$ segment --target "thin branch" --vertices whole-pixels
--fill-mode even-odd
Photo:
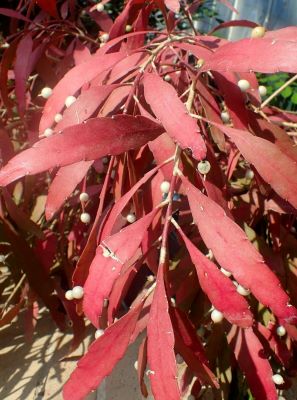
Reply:
[[[297,74],[296,74],[273,93],[260,105],[260,109],[264,108],[270,101],[280,93],[287,87],[295,81],[297,80]]]

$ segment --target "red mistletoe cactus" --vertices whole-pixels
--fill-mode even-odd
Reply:
[[[15,83],[1,88],[3,103],[8,109],[7,125],[13,112],[12,91],[16,96],[23,141],[16,156],[4,129],[1,144],[4,165],[0,171],[3,224],[16,252],[21,228],[32,233],[22,242],[30,260],[35,245],[35,258],[43,265],[38,278],[46,281],[39,290],[30,265],[24,272],[33,291],[43,299],[58,323],[66,312],[73,323],[75,347],[83,337],[83,315],[96,327],[95,339],[64,387],[64,399],[79,400],[97,388],[140,334],[144,335],[138,358],[138,377],[143,396],[148,394],[144,378],[146,370],[155,400],[174,400],[200,397],[206,384],[220,398],[229,398],[232,377],[240,381],[240,368],[255,399],[277,400],[279,391],[288,387],[295,368],[297,309],[296,234],[297,182],[296,115],[268,105],[271,99],[296,79],[296,75],[263,102],[266,88],[259,85],[255,73],[297,73],[297,27],[291,27],[270,32],[245,20],[221,24],[207,36],[195,32],[191,15],[202,3],[155,0],[128,0],[120,14],[113,22],[105,10],[107,1],[89,6],[83,11],[98,24],[101,44],[80,28],[74,33],[75,9],[70,5],[39,1],[42,12],[34,18],[2,8],[1,13],[25,22],[23,37],[15,35],[2,57],[1,82],[11,76]],[[39,195],[47,191],[43,218],[36,224],[24,212],[29,210],[28,189]],[[215,31],[230,26],[248,26],[252,35],[235,43],[212,35]],[[162,12],[167,29],[158,32],[149,26],[149,17],[158,7]],[[63,20],[59,21],[71,39],[66,49],[61,27],[45,36],[60,14]],[[11,199],[21,188],[24,192],[25,206],[18,209]],[[189,20],[190,31],[178,30],[179,18]],[[40,85],[50,70],[56,72],[43,89]],[[58,271],[47,265],[48,257],[58,260]],[[64,314],[58,311],[59,301],[63,303]],[[53,59],[51,67],[45,63],[49,56]],[[45,102],[35,95],[38,89]],[[14,230],[9,220],[20,227]]]

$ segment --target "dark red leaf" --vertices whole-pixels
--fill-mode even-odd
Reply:
[[[114,283],[120,274],[124,264],[133,256],[140,245],[144,235],[156,214],[157,210],[153,210],[151,213],[117,233],[104,239],[97,251],[96,255],[90,267],[89,274],[84,286],[83,308],[86,315],[97,328],[100,316],[101,316],[104,303],[104,300],[108,298]]]
[[[161,122],[168,134],[183,148],[187,148],[191,149],[193,156],[199,160],[204,159],[206,155],[206,147],[198,128],[197,123],[188,113],[182,101],[178,98],[175,90],[172,86],[157,75],[153,74],[145,74],[143,80],[145,97],[152,110],[156,116]]]
[[[233,349],[236,358],[242,371],[244,372],[255,400],[277,400],[278,398],[275,385],[272,380],[273,372],[268,360],[265,355],[264,350],[259,340],[250,327],[246,329],[239,329],[230,344]]]
[[[183,183],[186,190],[193,218],[199,229],[201,236],[207,247],[211,249],[218,263],[227,270],[231,272],[236,280],[244,287],[250,290],[260,302],[271,309],[275,315],[286,322],[293,323],[297,322],[297,311],[293,306],[289,305],[289,298],[285,291],[281,288],[281,284],[276,276],[265,263],[261,255],[250,242],[245,234],[237,224],[228,217],[223,209],[212,200],[204,195],[183,176]]]
[[[237,293],[236,289],[232,281],[228,278],[218,269],[216,265],[203,255],[184,234],[181,229],[178,230],[182,237],[188,250],[196,269],[200,285],[202,289],[207,295],[214,307],[223,313],[225,317],[230,323],[235,324],[243,328],[246,328],[252,326],[253,320],[252,314],[249,309],[249,305],[243,297]]]
[[[117,155],[134,148],[137,148],[158,136],[164,130],[160,126],[144,117],[134,117],[126,115],[119,115],[112,118],[97,118],[89,120],[85,123],[66,128],[62,134],[57,134],[39,141],[31,148],[22,152],[13,158],[0,172],[0,185],[4,186],[17,179],[29,174],[35,174],[59,166],[63,166],[75,163],[84,160],[84,161],[93,160],[108,155]]]
[[[157,281],[157,285],[155,290],[147,328],[148,342],[148,361],[150,369],[150,378],[152,390],[155,400],[180,400],[181,396],[177,380],[177,369],[174,348],[174,337],[173,328],[169,314],[169,307],[164,283],[163,268],[162,263],[159,267]]]
[[[53,17],[58,17],[56,6],[56,0],[36,0],[37,3],[40,7],[44,11]]]
[[[114,367],[124,355],[128,346],[140,312],[143,304],[131,310],[122,318],[105,330],[104,335],[92,343],[87,352],[80,360],[76,368],[65,385],[63,391],[63,398],[66,400],[84,400],[88,393],[98,388],[104,378],[110,374]]]

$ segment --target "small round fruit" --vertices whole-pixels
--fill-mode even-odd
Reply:
[[[161,192],[165,194],[169,193],[170,187],[170,182],[166,181],[163,181],[160,186],[160,188]]]
[[[233,274],[231,272],[223,268],[220,269],[223,274],[228,277],[229,277]]]
[[[63,115],[59,113],[57,113],[54,118],[54,120],[57,124],[58,123],[63,119]]]
[[[164,76],[164,80],[167,82],[171,81],[171,78],[169,74],[167,74]]]
[[[46,130],[45,128],[44,135],[45,137],[49,137],[53,135],[53,129],[49,128],[47,128]]]
[[[76,101],[76,97],[74,96],[68,96],[65,101],[65,106],[68,108]]]
[[[103,165],[107,165],[109,162],[109,161],[108,157],[103,157],[102,160]]]
[[[247,92],[245,91],[249,90],[250,86],[250,84],[246,79],[243,79],[239,80],[237,84],[238,84],[238,86],[242,92]]]
[[[176,354],[176,361],[178,364],[182,364],[184,361],[183,357],[179,354]]]
[[[65,298],[70,301],[73,300],[74,296],[73,298],[73,291],[71,290],[69,290],[65,292]]]
[[[84,192],[82,192],[79,197],[80,201],[83,202],[87,202],[89,199],[89,197],[88,193]]]
[[[277,327],[276,332],[278,336],[282,337],[286,335],[286,331],[285,327],[280,325],[280,326]]]
[[[50,87],[44,87],[41,91],[40,96],[44,98],[44,99],[48,99],[52,94],[53,91],[52,90]]]
[[[230,116],[228,112],[227,111],[223,111],[221,114],[221,118],[224,123],[229,123],[230,121]]]
[[[134,367],[137,372],[138,369],[138,363],[137,359],[134,363]]]
[[[89,224],[91,220],[90,214],[85,212],[81,214],[80,217],[81,222],[83,222],[85,224]]]
[[[95,332],[95,339],[97,339],[103,335],[104,335],[104,330],[100,329],[97,329]]]
[[[126,217],[127,222],[131,224],[135,222],[136,221],[136,217],[134,213],[129,213]]]
[[[251,33],[251,37],[254,38],[261,38],[265,35],[266,29],[265,31],[265,27],[261,26],[256,26],[258,27],[253,28]]]
[[[258,89],[259,93],[261,97],[265,97],[267,93],[267,89],[266,86],[262,85],[260,85]]]
[[[277,385],[281,385],[284,384],[284,380],[282,376],[279,374],[274,374],[272,377],[273,382]]]
[[[249,169],[247,171],[246,169],[245,178],[251,180],[254,178],[254,174],[253,170]]]
[[[107,33],[103,33],[105,34],[102,34],[100,38],[101,40],[101,42],[106,43],[109,39],[109,34]]]
[[[6,256],[4,254],[0,254],[0,263],[4,263],[6,259]]]
[[[219,311],[215,309],[211,312],[211,318],[214,323],[220,323],[223,319],[223,314]]]
[[[4,49],[11,47],[10,46],[10,44],[6,42],[4,43],[0,46],[0,47]]]
[[[73,298],[76,299],[80,299],[82,298],[84,294],[84,290],[83,287],[79,286],[75,286],[75,288],[74,286],[72,290]]]
[[[131,32],[133,28],[132,25],[127,24],[125,28],[126,33],[127,33]]]
[[[211,168],[211,164],[206,160],[202,160],[204,161],[200,161],[197,166],[197,170],[198,170],[200,174],[205,175],[209,172]]]
[[[147,281],[150,282],[154,282],[155,280],[155,279],[154,275],[148,275],[147,277]]]
[[[236,289],[239,294],[243,296],[248,296],[250,293],[250,291],[239,284],[237,285],[237,289]]]
[[[96,10],[99,12],[103,12],[104,10],[104,4],[99,3],[98,5],[97,3]]]

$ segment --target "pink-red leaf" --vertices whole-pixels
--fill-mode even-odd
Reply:
[[[152,390],[155,400],[179,400],[181,396],[177,381],[177,370],[174,349],[174,336],[173,329],[169,314],[169,307],[164,283],[163,268],[160,264],[157,279],[157,285],[155,290],[147,328],[148,340],[148,361],[150,369],[150,378]]]
[[[224,210],[212,200],[203,194],[184,177],[182,179],[188,198],[194,221],[197,225],[202,238],[206,245],[212,250],[215,257],[219,264],[227,270],[231,272],[236,280],[244,287],[251,290],[257,299],[263,304],[269,307],[274,313],[278,317],[286,322],[293,323],[297,322],[297,311],[294,307],[289,305],[289,297],[281,287],[279,280],[266,264],[261,255],[250,242],[245,234],[239,226],[227,216]]]
[[[85,124],[81,124],[66,128],[62,134],[56,134],[48,138],[43,139],[38,142],[31,148],[22,152],[13,158],[0,172],[0,185],[4,186],[26,175],[39,173],[57,166],[63,166],[75,163],[83,160],[87,161],[96,159],[106,155],[117,155],[129,150],[140,147],[156,137],[163,131],[162,127],[150,120],[144,117],[134,117],[126,115],[119,115],[112,118],[96,118],[88,120]]]
[[[154,210],[138,221],[123,229],[119,232],[105,239],[97,250],[97,253],[90,267],[89,274],[84,286],[84,291],[83,308],[86,315],[97,328],[100,316],[101,316],[104,303],[104,299],[107,299],[111,291],[113,284],[121,272],[123,265],[134,255],[140,244],[146,231],[151,223],[157,211]]]
[[[66,200],[85,176],[93,161],[80,161],[80,162],[60,168],[52,182],[49,188],[48,195],[46,203],[45,214],[47,220],[51,219],[54,215],[60,208]]]
[[[203,255],[184,234],[180,228],[179,231],[185,243],[196,269],[200,285],[202,289],[207,295],[214,307],[223,313],[225,317],[230,323],[235,324],[243,328],[246,328],[252,326],[253,320],[252,314],[249,309],[249,305],[245,299],[237,293],[236,289],[232,281],[228,278],[218,269],[216,265]]]
[[[266,37],[254,39],[249,38],[240,40],[236,42],[229,43],[217,49],[213,55],[208,58],[201,70],[205,71],[209,70],[225,72],[229,71],[242,72],[248,72],[253,71],[265,73],[285,72],[292,73],[297,73],[297,49],[296,42],[290,40],[278,39],[277,31],[274,31],[274,38],[266,38]]]
[[[110,374],[112,370],[119,360],[123,357],[130,342],[130,339],[136,324],[142,305],[135,308],[128,313],[114,324],[108,328],[101,337],[91,344],[88,351],[78,363],[77,367],[71,375],[64,387],[63,392],[63,396],[65,400],[82,400],[86,398],[87,394],[96,389],[105,377]]]
[[[240,329],[235,337],[232,339],[230,344],[233,349],[235,356],[242,371],[244,372],[255,400],[276,400],[278,398],[275,385],[272,380],[273,372],[268,360],[265,356],[264,350],[259,340],[251,328],[246,329]]]
[[[254,165],[257,170],[264,180],[284,199],[293,205],[297,210],[297,171],[296,162],[289,155],[289,147],[285,155],[280,147],[268,140],[252,135],[246,131],[231,128],[224,125],[214,124],[217,126],[233,141],[247,161]],[[291,145],[293,149],[293,141]]]
[[[145,97],[152,110],[156,116],[161,122],[168,134],[183,148],[190,148],[193,154],[193,156],[199,160],[204,159],[206,155],[206,147],[198,128],[196,121],[192,118],[191,118],[182,102],[177,96],[175,89],[168,83],[162,80],[158,75],[152,74],[145,74],[143,80]]]
[[[84,63],[80,64],[68,71],[55,87],[51,96],[45,105],[40,123],[40,132],[42,133],[46,129],[52,126],[54,120],[54,116],[61,111],[64,106],[67,97],[73,95],[85,84],[89,82],[102,72],[107,70],[123,57],[123,54],[119,53],[106,54],[102,55],[99,51]]]

